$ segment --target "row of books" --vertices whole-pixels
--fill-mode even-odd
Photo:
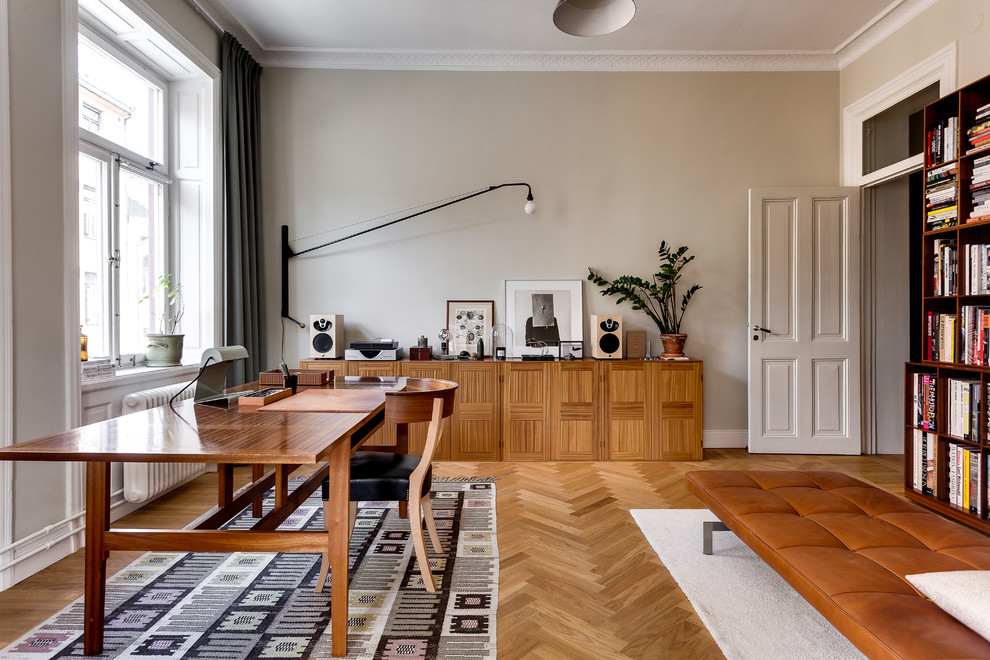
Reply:
[[[937,449],[937,436],[933,433],[915,429],[913,441],[913,468],[912,483],[915,490],[928,495],[935,495],[935,472]]]
[[[957,320],[955,314],[941,314],[933,312],[928,312],[927,317],[926,342],[926,359],[931,361],[954,362],[955,358]]]
[[[972,210],[966,222],[972,222],[990,219],[990,155],[979,157],[973,161],[973,169],[969,189],[972,196]]]
[[[946,381],[947,390],[946,411],[946,433],[954,438],[976,442],[979,435],[979,421],[981,417],[981,385],[978,379],[951,378]]]
[[[927,138],[929,158],[929,166],[938,164],[953,160],[958,157],[957,148],[959,132],[959,126],[958,117],[951,117],[935,125],[927,134]]]
[[[970,147],[966,153],[972,153],[990,145],[990,114],[987,113],[990,108],[990,103],[977,109],[975,120],[975,125],[966,130],[966,136]]]
[[[974,244],[965,245],[962,251],[962,258],[963,262],[961,275],[963,282],[963,293],[971,295],[977,295],[990,294],[990,244]]]
[[[964,306],[961,311],[961,324],[963,335],[961,360],[964,364],[978,366],[990,366],[990,307]]]
[[[85,381],[114,376],[116,365],[108,358],[98,358],[82,362],[81,371],[82,380]]]
[[[933,241],[934,274],[933,291],[935,296],[946,296],[958,294],[957,269],[957,246],[954,238],[940,238]]]
[[[912,375],[913,381],[913,416],[912,425],[925,430],[935,431],[937,391],[937,378],[934,374],[916,373]]]
[[[959,443],[949,443],[948,452],[948,467],[947,474],[948,498],[950,503],[976,514],[982,516],[984,507],[982,494],[985,490],[982,466],[983,455],[977,448]]]
[[[926,226],[929,231],[956,225],[958,220],[957,191],[957,166],[954,162],[929,171],[926,175],[925,187],[926,205]]]
[[[912,485],[915,490],[933,496],[938,490],[937,477],[941,476],[946,479],[948,502],[982,517],[984,513],[986,499],[984,495],[987,490],[984,452],[975,447],[960,443],[949,442],[947,452],[948,465],[943,467],[940,463],[938,456],[936,434],[920,430],[915,430],[913,440],[913,464]]]

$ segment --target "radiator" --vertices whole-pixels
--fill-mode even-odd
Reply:
[[[123,464],[124,497],[127,501],[138,503],[150,500],[198,476],[207,470],[207,465],[202,463],[136,463],[128,462]],[[123,397],[123,414],[134,412],[168,404],[169,399],[185,386],[185,382],[167,386],[131,393]],[[176,402],[193,397],[195,386],[190,386],[177,397]]]

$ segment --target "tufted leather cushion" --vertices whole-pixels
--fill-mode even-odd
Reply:
[[[685,474],[687,488],[859,648],[871,658],[990,658],[990,643],[936,606],[903,578],[908,574],[940,571],[990,569],[990,538],[856,479],[834,472],[761,471],[698,471]]]

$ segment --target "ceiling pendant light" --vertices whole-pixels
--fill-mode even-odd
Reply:
[[[571,35],[585,37],[605,35],[618,30],[628,24],[632,19],[636,10],[634,0],[559,0],[553,15],[554,24],[561,31]]]

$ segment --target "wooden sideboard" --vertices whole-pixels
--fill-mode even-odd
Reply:
[[[448,421],[437,456],[438,460],[475,461],[702,460],[703,368],[702,361],[584,360],[545,362],[516,360],[448,361],[358,361],[300,360],[300,369],[333,369],[336,376],[411,376],[452,380],[459,383],[454,415]],[[420,451],[425,439],[425,425],[409,425],[409,451]],[[394,428],[387,426],[366,444],[395,445]]]

